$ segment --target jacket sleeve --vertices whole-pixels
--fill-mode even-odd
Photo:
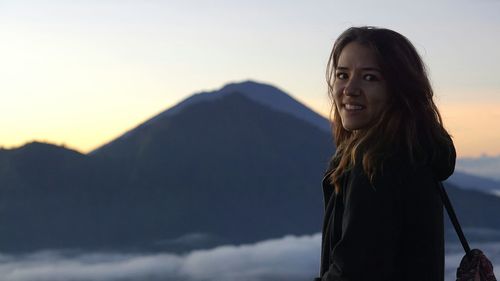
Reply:
[[[327,271],[321,277],[321,281],[382,281],[393,280],[399,241],[401,232],[401,204],[399,188],[402,183],[402,177],[393,176],[379,177],[371,184],[360,168],[355,168],[350,173],[348,182],[345,186],[344,209],[342,220],[342,238],[334,245],[330,255],[330,265]]]

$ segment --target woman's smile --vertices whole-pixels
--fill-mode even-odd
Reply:
[[[349,104],[344,104],[344,106],[345,110],[350,111],[355,111],[353,112],[363,110],[365,107],[361,105],[357,104],[347,103]]]

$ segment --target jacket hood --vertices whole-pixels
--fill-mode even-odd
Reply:
[[[446,141],[430,141],[428,138],[420,137],[419,141],[424,153],[414,155],[414,159],[416,167],[426,167],[431,170],[434,177],[437,181],[443,181],[450,177],[454,173],[456,158],[456,151],[451,137],[446,136]],[[413,165],[409,164],[413,162],[408,159],[408,156],[402,156],[403,155],[407,155],[407,153],[399,153],[400,156],[395,158],[400,160],[399,164],[397,162],[393,164],[402,166],[401,165],[406,162],[409,168]]]
[[[443,181],[450,177],[454,173],[456,160],[456,151],[452,139],[448,137],[448,143],[438,144],[435,143],[431,144],[424,142],[422,143],[427,155],[433,155],[426,160],[422,161],[423,160],[417,161],[420,165],[427,166],[430,168],[436,180]],[[409,168],[411,166],[406,153],[401,150],[401,146],[395,146],[399,148],[393,148],[391,155],[386,160],[388,165],[393,165],[396,167],[400,168],[395,170],[406,170],[405,167]],[[331,173],[338,165],[341,155],[336,152],[330,159],[328,166],[325,172],[325,176]],[[361,155],[358,160],[361,162]]]
[[[446,180],[450,176],[453,174],[455,168],[456,158],[456,151],[453,142],[450,137],[449,144],[440,146],[436,149],[434,157],[430,159],[430,166],[434,175],[437,180],[442,181]]]

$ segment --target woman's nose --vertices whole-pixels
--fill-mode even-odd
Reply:
[[[352,80],[350,80],[345,86],[343,90],[343,94],[347,96],[355,96],[360,94],[360,90],[356,82]]]

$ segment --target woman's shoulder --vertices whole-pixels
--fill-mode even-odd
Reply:
[[[386,177],[389,176],[396,176],[405,177],[417,168],[411,161],[409,156],[403,153],[399,152],[393,152],[395,153],[388,154],[383,157],[380,162],[379,171],[378,175]]]
[[[372,179],[372,183],[374,187],[383,188],[391,192],[394,191],[401,191],[401,189],[417,181],[418,178],[432,178],[432,174],[430,172],[430,168],[428,165],[416,164],[411,160],[409,156],[402,153],[392,153],[382,158],[379,163]]]

